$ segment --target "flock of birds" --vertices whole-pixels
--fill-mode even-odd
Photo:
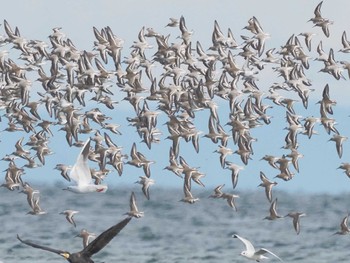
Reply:
[[[135,128],[143,143],[151,150],[154,144],[162,143],[163,132],[158,127],[157,118],[160,113],[168,118],[166,124],[168,134],[165,138],[172,141],[169,151],[169,166],[163,167],[183,179],[183,202],[192,204],[200,200],[191,192],[193,183],[203,186],[204,173],[186,161],[180,150],[180,143],[192,143],[195,152],[199,152],[199,142],[208,139],[216,145],[221,167],[232,172],[232,190],[237,187],[239,172],[251,161],[256,138],[251,136],[251,129],[272,123],[269,109],[273,106],[264,102],[270,99],[275,106],[285,111],[287,123],[284,149],[288,152],[282,156],[266,155],[262,158],[278,172],[277,178],[286,181],[292,180],[295,174],[299,172],[298,160],[304,156],[298,150],[298,135],[305,135],[310,139],[317,133],[314,129],[316,123],[321,123],[336,145],[337,154],[342,158],[343,142],[347,140],[335,127],[336,121],[332,116],[336,101],[331,98],[329,84],[325,85],[320,103],[320,115],[300,117],[292,106],[300,101],[306,110],[310,95],[314,90],[306,73],[310,66],[313,31],[292,35],[282,47],[264,50],[269,37],[256,17],[251,17],[243,30],[249,34],[239,44],[230,28],[225,35],[216,20],[211,36],[212,44],[206,51],[199,41],[193,42],[193,32],[187,29],[184,16],[179,19],[171,18],[166,27],[179,29],[179,42],[169,43],[170,35],[165,36],[150,28],[142,27],[128,57],[123,57],[122,52],[124,41],[113,33],[111,27],[93,28],[95,38],[92,51],[79,50],[60,28],[54,28],[48,42],[24,38],[18,28],[12,28],[8,22],[4,21],[5,34],[0,36],[0,70],[1,74],[0,91],[0,107],[3,113],[1,121],[7,125],[1,137],[14,134],[20,134],[14,148],[1,159],[8,163],[2,186],[11,191],[19,191],[27,195],[31,215],[39,215],[47,213],[40,207],[40,192],[22,178],[26,170],[45,166],[45,159],[53,153],[49,146],[53,137],[52,126],[64,133],[68,147],[82,147],[74,165],[58,163],[56,168],[65,180],[74,183],[65,189],[77,193],[104,192],[109,188],[103,182],[110,172],[114,170],[122,177],[124,164],[143,169],[144,174],[138,182],[146,199],[150,199],[150,187],[156,182],[151,175],[152,166],[156,164],[137,149],[138,144],[134,142],[128,154],[112,140],[121,136],[120,125],[113,122],[113,116],[117,114],[119,101],[115,100],[116,94],[132,105],[134,116],[127,118],[128,123]],[[130,210],[124,220],[107,230],[89,243],[89,232],[81,233],[85,238],[83,251],[71,253],[46,247],[18,238],[24,244],[59,254],[71,262],[93,262],[90,257],[101,250],[133,217],[139,218],[144,215],[137,208],[135,195],[132,191],[130,199]],[[345,79],[343,72],[347,71],[350,78],[350,62],[336,60],[333,48],[325,53],[321,40],[317,47],[318,57],[313,58],[323,66],[319,72],[329,74],[337,80]],[[265,219],[274,220],[288,216],[292,218],[296,233],[300,234],[300,218],[306,214],[296,210],[281,217],[277,212],[277,198],[273,199],[272,188],[277,184],[260,171],[261,185],[265,190],[267,199],[270,204],[270,213]],[[332,21],[321,15],[321,1],[315,9],[314,15],[309,21],[316,27],[320,27],[325,37],[330,37]],[[247,246],[241,255],[259,262],[266,252],[281,260],[278,256],[266,249],[255,250],[251,243],[238,235],[233,235]],[[280,82],[273,83],[267,93],[259,89],[258,76],[268,67],[272,68]],[[236,210],[235,200],[239,195],[223,191],[224,183],[215,188],[211,198],[226,200],[229,206]],[[195,124],[196,114],[200,111],[208,111],[208,130],[204,132],[197,129]],[[73,217],[78,211],[68,209],[60,213],[66,216],[68,222],[76,226]],[[350,44],[344,31],[342,38],[343,47],[339,52],[350,53]],[[346,216],[342,221],[340,230],[336,234],[350,234]],[[225,120],[218,110],[226,101],[230,116]],[[231,162],[225,159],[232,154],[239,154],[242,164]],[[20,57],[16,62],[9,57],[11,48],[18,50]],[[350,163],[341,163],[340,167],[350,178]],[[164,71],[155,77],[155,66]],[[34,84],[29,75],[41,84],[41,89]],[[151,57],[146,56],[152,49],[156,50]],[[91,105],[100,105],[90,109]]]

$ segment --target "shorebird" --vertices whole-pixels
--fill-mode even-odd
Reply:
[[[96,185],[92,183],[92,178],[90,169],[88,163],[88,158],[90,147],[90,137],[85,143],[82,150],[79,154],[76,162],[73,166],[70,172],[69,176],[72,180],[76,182],[77,185],[69,186],[65,189],[75,193],[79,193],[100,192],[106,192],[108,187],[105,185]]]
[[[169,165],[164,168],[172,172],[178,176],[178,177],[182,178],[183,167],[179,164],[175,155],[174,151],[172,147],[170,147],[169,152]]]
[[[233,154],[233,150],[227,147],[221,146],[223,145],[218,145],[218,149],[213,152],[215,152],[220,154],[220,163],[222,168],[224,168],[225,167],[226,159],[227,156]]]
[[[236,212],[237,210],[237,208],[235,202],[235,198],[239,198],[239,195],[224,193],[223,193],[221,198],[226,199],[226,200],[228,204],[232,209],[233,207]]]
[[[179,25],[179,19],[170,17],[170,19],[169,17],[170,21],[166,26],[167,27],[178,27]]]
[[[27,183],[22,184],[23,188],[20,192],[25,193],[27,196],[27,201],[29,205],[33,210],[35,206],[35,200],[39,198],[40,193],[39,190],[35,190]]]
[[[125,213],[127,215],[131,217],[135,217],[138,218],[143,217],[144,213],[145,212],[140,212],[137,207],[136,202],[136,200],[134,192],[132,192],[130,198],[130,208],[129,212]]]
[[[329,139],[329,141],[334,141],[336,144],[336,148],[339,158],[342,158],[343,150],[343,142],[347,140],[348,138],[347,136],[343,136],[338,134],[334,134],[332,138]]]
[[[315,116],[312,116],[304,118],[304,125],[303,125],[305,130],[304,133],[305,134],[307,135],[309,139],[313,136],[312,135],[316,134],[315,130],[314,132],[314,127],[317,122],[320,122],[320,118],[314,117]]]
[[[321,9],[323,1],[321,1],[316,7],[314,11],[314,17],[308,20],[313,22],[314,26],[318,26],[322,28],[322,30],[326,37],[329,37],[330,35],[328,26],[334,23],[328,19],[323,17],[322,18]]]
[[[139,168],[142,167],[146,176],[149,178],[151,174],[150,169],[150,165],[156,162],[147,160],[145,156],[140,152],[138,152],[136,147],[136,143],[133,143],[130,154],[131,160],[127,161],[127,164],[129,164]]]
[[[65,210],[59,213],[65,215],[66,218],[68,222],[74,226],[75,228],[76,226],[76,224],[73,218],[74,215],[78,213],[79,213],[79,211],[73,210],[67,209],[69,210]]]
[[[309,21],[313,22],[314,24],[322,21],[323,19],[321,12],[321,9],[323,2],[322,0],[316,7],[314,10],[314,17],[308,20]]]
[[[272,182],[269,180],[268,179],[263,172],[260,171],[260,178],[262,181],[262,183],[257,186],[260,186],[265,188],[265,190],[266,196],[269,202],[273,201],[272,200],[272,187],[278,184],[276,183],[278,182]]]
[[[92,240],[96,238],[96,234],[89,232],[85,229],[82,229],[79,234],[78,234],[74,237],[79,237],[83,239],[83,246],[84,248],[88,246],[91,241]]]
[[[246,248],[246,250],[242,251],[240,255],[249,259],[254,260],[258,262],[263,259],[266,259],[269,258],[263,255],[267,253],[270,254],[278,259],[282,262],[283,262],[283,260],[277,256],[277,255],[270,251],[264,248],[260,248],[259,250],[256,250],[250,241],[236,234],[235,234],[231,237],[236,238],[237,238],[242,242],[243,242]]]
[[[327,38],[330,36],[329,26],[333,24],[335,22],[328,19],[323,19],[323,20],[319,22],[314,25],[315,26],[321,27],[324,34]]]
[[[341,165],[336,169],[340,169],[344,170],[344,172],[350,179],[350,163],[341,163]]]
[[[345,80],[345,78],[342,73],[344,69],[343,66],[339,65],[335,59],[334,58],[334,52],[332,48],[331,48],[329,52],[328,59],[324,63],[325,67],[318,71],[321,72],[322,72],[330,74],[337,80],[340,80],[341,78]]]
[[[179,22],[179,28],[181,32],[181,37],[186,45],[188,45],[190,43],[192,34],[193,34],[193,31],[189,31],[186,26],[185,22],[185,18],[182,16],[181,15]]]
[[[225,169],[227,169],[231,170],[231,176],[233,189],[235,188],[238,182],[238,178],[240,170],[242,170],[245,168],[242,166],[240,166],[231,162],[227,161],[225,162],[226,166]]]
[[[57,164],[54,169],[58,170],[62,173],[60,173],[62,177],[68,181],[70,181],[70,177],[69,176],[68,171],[70,171],[72,167],[68,165],[61,164]]]
[[[348,220],[349,214],[347,214],[342,220],[340,226],[340,231],[335,232],[333,235],[345,235],[350,234],[350,230],[348,226]]]
[[[277,198],[271,203],[270,210],[269,208],[270,215],[265,217],[264,219],[271,220],[280,219],[278,218],[283,218],[283,216],[279,216],[276,210],[277,202]]]
[[[348,53],[350,53],[350,41],[347,39],[346,32],[345,30],[342,35],[342,40],[341,38],[342,42],[343,48],[340,49],[339,52]]]
[[[304,216],[307,214],[300,212],[292,212],[288,213],[285,217],[290,216],[293,220],[293,225],[295,230],[298,235],[299,235],[300,231],[300,217]]]
[[[330,98],[329,90],[329,86],[327,83],[323,90],[322,95],[322,100],[316,102],[320,104],[320,111],[321,117],[327,116],[327,114],[333,114],[333,108],[331,108],[337,104],[337,102],[336,101]]]
[[[305,39],[305,43],[309,51],[311,51],[311,40],[313,36],[317,35],[317,34],[310,32],[302,32],[304,33],[300,33],[299,35],[304,37]]]
[[[140,180],[135,182],[136,183],[138,183],[142,185],[142,190],[144,194],[148,200],[150,199],[149,188],[149,187],[155,183],[156,182],[152,179],[145,176],[139,176]]]
[[[226,185],[224,184],[217,186],[214,190],[214,194],[210,195],[209,198],[222,198],[223,192],[220,190]]]
[[[199,200],[199,198],[194,198],[187,185],[185,183],[183,188],[184,190],[184,194],[185,196],[180,201],[191,204],[193,204]]]
[[[304,156],[304,155],[298,152],[296,149],[292,148],[291,149],[291,153],[287,154],[286,156],[291,158],[292,163],[297,172],[299,172],[299,161],[298,163],[299,158],[305,157]]]
[[[39,202],[40,198],[39,197],[35,198],[32,208],[33,209],[26,214],[35,215],[42,215],[47,213],[46,211],[42,210],[43,209],[39,206]]]
[[[102,233],[87,246],[82,250],[78,252],[74,253],[69,252],[64,250],[60,250],[44,246],[28,241],[22,240],[17,234],[17,238],[21,243],[35,248],[40,249],[57,254],[61,256],[71,263],[95,263],[91,258],[92,256],[100,251],[128,224],[132,217],[128,217],[123,220],[115,225],[106,230]]]
[[[0,186],[1,187],[6,187],[8,190],[13,191],[16,189],[18,190],[20,188],[21,184],[20,182],[15,182],[15,181],[12,177],[10,172],[6,172],[5,179],[5,183],[2,183]]]
[[[259,58],[263,53],[265,48],[265,43],[266,39],[270,38],[270,34],[264,32],[259,22],[256,17],[253,17],[253,24],[255,31],[254,35],[255,34],[254,38],[257,40],[257,44],[252,46],[258,51]]]
[[[278,161],[279,157],[270,155],[265,155],[265,156],[260,159],[260,160],[264,160],[268,162],[273,168],[278,169],[279,169],[276,163]]]

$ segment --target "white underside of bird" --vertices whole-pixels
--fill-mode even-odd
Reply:
[[[101,192],[106,192],[108,188],[106,185],[94,184],[93,185],[91,173],[88,163],[88,157],[90,146],[90,137],[85,143],[82,149],[77,158],[76,162],[72,168],[69,175],[70,179],[74,181],[77,185],[68,186],[66,190],[77,193]]]
[[[254,260],[258,262],[263,259],[265,259],[269,258],[263,255],[267,253],[270,254],[278,259],[282,262],[283,262],[283,260],[277,256],[277,255],[270,251],[264,248],[260,248],[259,250],[256,250],[250,241],[244,238],[243,238],[236,234],[235,234],[231,237],[237,238],[243,242],[246,248],[246,250],[242,251],[240,255],[241,255],[251,260]]]

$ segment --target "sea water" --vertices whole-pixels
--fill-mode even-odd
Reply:
[[[236,199],[237,211],[228,206],[226,200],[207,198],[213,191],[195,186],[191,187],[193,195],[201,199],[194,204],[179,202],[183,197],[182,188],[163,188],[154,186],[150,189],[151,199],[147,200],[143,195],[140,187],[112,187],[104,194],[75,194],[64,190],[58,185],[42,185],[34,188],[39,188],[41,193],[40,205],[48,214],[37,216],[25,214],[30,211],[25,194],[0,188],[0,220],[1,224],[0,237],[0,260],[6,263],[31,262],[65,262],[65,259],[56,254],[33,248],[20,243],[16,238],[17,233],[23,239],[54,248],[75,252],[82,250],[82,238],[75,237],[83,228],[91,232],[98,234],[122,220],[129,209],[130,192],[135,191],[138,209],[144,212],[144,217],[138,219],[134,218],[107,246],[91,258],[96,262],[161,263],[206,262],[250,262],[238,254],[245,249],[243,243],[231,236],[235,233],[251,241],[256,248],[263,247],[272,251],[286,262],[324,263],[337,262],[348,262],[350,255],[350,236],[332,235],[340,229],[340,222],[349,211],[350,194],[320,194],[290,193],[278,191],[273,192],[273,198],[278,198],[277,212],[283,216],[292,211],[305,212],[306,216],[301,218],[301,231],[298,236],[293,227],[292,218],[288,217],[272,221],[262,219],[269,214],[270,205],[262,188],[252,191],[237,191],[227,188],[225,192],[233,192],[241,197]],[[76,228],[67,222],[64,215],[58,214],[67,209],[80,210],[75,216]],[[268,262],[278,262],[272,255]]]

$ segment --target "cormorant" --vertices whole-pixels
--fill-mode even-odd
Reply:
[[[123,220],[115,225],[111,227],[102,233],[87,246],[82,250],[80,252],[72,253],[63,250],[59,250],[36,244],[29,241],[24,241],[17,235],[18,240],[23,243],[29,246],[40,249],[55,253],[65,258],[68,262],[73,263],[94,263],[94,261],[90,258],[97,253],[107,245],[124,227],[128,224],[132,217],[128,217]]]

